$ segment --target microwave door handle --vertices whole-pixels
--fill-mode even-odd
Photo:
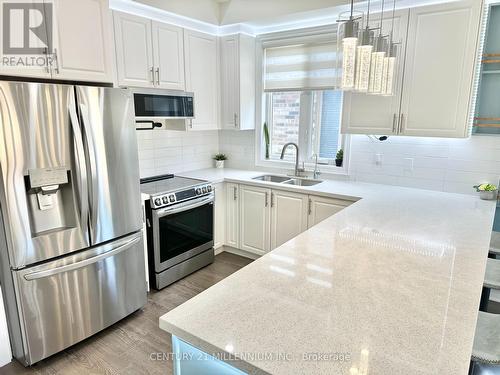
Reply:
[[[91,190],[90,194],[91,196],[91,204],[90,208],[91,222],[90,224],[92,233],[96,233],[97,229],[98,203],[98,193],[96,184],[97,176],[97,163],[96,159],[95,148],[92,136],[88,128],[90,125],[90,121],[88,113],[88,109],[86,105],[80,103],[80,110],[82,118],[82,123],[84,131],[89,154],[91,184],[90,182]]]
[[[202,206],[213,201],[214,197],[211,195],[209,196],[204,198],[196,201],[195,203],[181,206],[179,207],[171,207],[160,210],[158,210],[156,214],[158,218],[164,217],[165,216],[182,212]]]
[[[88,199],[88,187],[86,161],[84,150],[83,138],[75,107],[76,105],[74,100],[69,103],[68,109],[71,125],[73,132],[76,167],[76,177],[78,189],[78,195],[80,215],[80,225],[88,225],[89,206]]]
[[[24,275],[24,279],[28,281],[39,279],[82,268],[95,263],[102,260],[116,255],[126,250],[141,240],[142,236],[138,235],[133,238],[106,252],[90,258],[77,262],[46,270],[37,272],[35,272]]]

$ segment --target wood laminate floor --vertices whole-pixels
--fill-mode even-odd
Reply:
[[[40,374],[77,375],[75,374],[101,374],[122,375],[159,374],[163,375],[172,373],[172,365],[170,361],[157,361],[151,360],[151,353],[171,353],[170,335],[159,328],[159,317],[248,264],[253,260],[225,252],[216,256],[214,263],[196,272],[160,291],[152,291],[148,296],[148,302],[144,308],[103,331],[80,343],[66,350],[36,364],[30,368],[25,368],[15,360],[0,369],[1,375]]]

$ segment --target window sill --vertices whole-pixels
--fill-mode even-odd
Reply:
[[[295,163],[287,161],[265,160],[256,160],[256,167],[271,168],[277,170],[284,170],[288,172],[294,172],[295,168]],[[318,168],[322,174],[340,175],[347,176],[348,174],[348,166],[344,164],[342,167],[338,167],[331,165],[318,164]],[[315,164],[313,163],[305,163],[306,174],[312,176],[314,170]],[[301,164],[298,165],[301,166]]]

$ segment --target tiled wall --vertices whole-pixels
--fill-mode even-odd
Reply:
[[[500,136],[474,136],[469,139],[422,138],[414,137],[390,137],[386,142],[372,141],[369,137],[362,135],[351,136],[351,160],[349,174],[350,180],[414,187],[426,189],[471,194],[475,193],[472,186],[478,183],[488,182],[498,184],[500,177]],[[235,168],[254,168],[254,132],[221,131],[219,140],[221,150],[229,155],[228,166]],[[381,154],[381,164],[376,164],[376,154]]]
[[[453,139],[406,137],[391,137],[386,141],[382,142],[370,140],[367,136],[351,136],[352,144],[351,151],[350,178],[354,180],[395,185],[469,194],[474,193],[472,186],[478,183],[488,182],[498,184],[500,177],[500,137],[492,136],[474,136],[469,139]],[[381,165],[376,164],[376,154],[381,154]]]
[[[218,131],[175,131],[159,129],[153,130],[142,130],[137,132],[139,154],[140,172],[141,178],[160,174],[173,173],[179,173],[185,171],[208,168],[213,166],[212,156],[219,151]]]

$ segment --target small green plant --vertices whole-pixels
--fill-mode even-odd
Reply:
[[[475,188],[477,192],[486,191],[495,191],[497,190],[497,186],[490,184],[480,184],[473,187]]]
[[[217,161],[223,161],[228,159],[226,155],[222,153],[216,153],[218,154],[214,155],[213,159]]]
[[[268,126],[266,121],[263,125],[263,130],[265,145],[265,158],[268,159],[269,159],[270,155],[269,156],[269,151],[270,139]]]
[[[336,160],[338,160],[342,161],[343,159],[343,154],[344,156],[343,149],[341,149],[337,152],[336,156]]]

